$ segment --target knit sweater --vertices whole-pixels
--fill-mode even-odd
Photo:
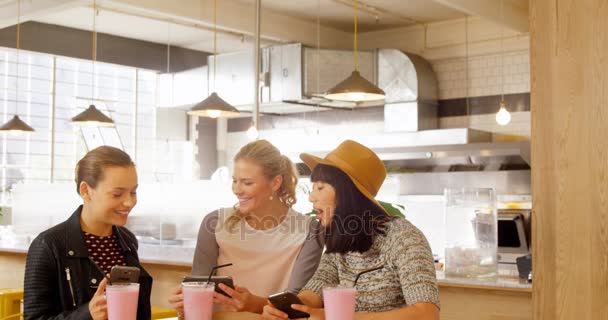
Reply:
[[[345,254],[331,253],[325,253],[316,272],[303,289],[312,291],[322,297],[322,288],[330,286],[347,286],[352,287],[356,276],[360,272],[384,265],[382,269],[361,275],[357,282],[356,312],[382,312],[412,305],[419,302],[428,302],[433,303],[439,307],[439,292],[436,282],[436,275],[431,250],[425,237],[418,229],[405,219],[400,218],[387,222],[385,235],[379,235],[375,237],[372,247],[367,251],[363,253],[350,252]]]

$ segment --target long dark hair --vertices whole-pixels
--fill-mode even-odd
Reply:
[[[325,238],[326,252],[330,253],[365,252],[370,249],[376,236],[385,233],[385,224],[393,218],[384,212],[378,205],[363,195],[357,188],[349,177],[341,170],[332,166],[319,164],[313,170],[311,176],[312,183],[318,181],[330,184],[336,191],[336,208],[332,219],[329,225],[325,227]]]

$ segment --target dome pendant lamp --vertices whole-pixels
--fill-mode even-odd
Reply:
[[[194,106],[188,113],[190,115],[214,118],[223,117],[225,118],[238,116],[240,114],[239,110],[234,107],[221,98],[216,92],[212,92],[208,97]],[[214,42],[213,65],[213,73],[214,87],[216,81],[217,47],[216,45],[217,41],[217,0],[214,0]]]
[[[385,92],[381,89],[360,75],[358,68],[357,35],[357,0],[354,0],[354,70],[351,75],[328,91],[325,96],[326,99],[340,101],[357,102],[381,100],[385,98]]]
[[[78,126],[114,127],[115,125],[114,121],[99,110],[92,102],[88,108],[71,119],[72,124]],[[91,100],[94,100],[95,77],[96,48],[97,47],[96,18],[97,12],[96,1],[94,0],[93,3],[93,19],[92,42],[92,67]]]
[[[18,114],[15,114],[12,119],[7,122],[0,127],[0,132],[11,133],[9,134],[18,135],[22,133],[33,133],[35,130],[30,126],[19,118]],[[17,2],[17,23],[16,27],[17,31],[16,39],[17,59],[17,67],[16,96],[16,100],[15,104],[18,105],[18,88],[19,78],[18,74],[19,66],[19,60],[20,38],[20,5],[21,1],[19,0]]]

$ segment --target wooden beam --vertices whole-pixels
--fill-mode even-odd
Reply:
[[[608,8],[606,0],[530,0],[531,60],[532,175],[533,199],[532,235],[533,277],[533,303],[534,319],[570,320],[575,319],[606,319],[608,312],[606,300],[608,289],[608,167],[608,110],[605,105],[608,100]]]
[[[515,5],[509,1],[505,0],[432,0],[434,1],[456,10],[460,11],[468,15],[479,16],[492,21],[498,24],[503,24],[503,16],[501,13],[501,1],[503,1],[504,26],[519,32],[525,33],[529,32],[528,11]]]

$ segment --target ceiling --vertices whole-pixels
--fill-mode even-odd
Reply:
[[[363,32],[373,31],[410,25],[418,23],[427,23],[461,18],[464,14],[430,0],[366,0],[358,2],[358,31]],[[352,0],[310,0],[306,1],[288,0],[263,0],[264,8],[295,17],[315,22],[319,15],[321,24],[341,30],[351,32],[353,31],[353,17],[354,13]],[[253,4],[255,0],[237,0],[244,3]]]
[[[207,27],[203,28],[192,25],[178,24],[140,16],[135,16],[125,13],[112,11],[108,9],[97,10],[96,28],[97,32],[115,35],[123,37],[146,41],[165,44],[169,43],[173,46],[208,52],[213,52],[213,31]],[[92,30],[93,10],[90,6],[81,6],[50,14],[35,20],[39,22],[64,26],[84,30]],[[217,49],[219,53],[247,50],[252,48],[251,37],[235,33],[219,32],[217,36]],[[100,41],[97,46],[104,46]],[[262,42],[263,45],[270,42]]]
[[[98,12],[96,27],[98,32],[163,44],[169,43],[185,48],[209,52],[213,52],[213,42],[212,21],[197,21],[192,18],[179,18],[176,14],[181,9],[174,4],[189,5],[192,10],[212,6],[212,0],[176,0],[171,3],[143,0],[100,0],[101,8]],[[419,24],[424,24],[462,18],[466,14],[473,15],[475,10],[463,10],[459,5],[466,5],[480,8],[495,15],[492,19],[496,19],[496,8],[500,0],[359,0],[358,5],[358,32],[375,31]],[[338,32],[353,33],[353,15],[352,0],[262,0],[263,16],[269,17],[263,13],[271,13],[275,16],[287,17],[278,24],[274,24],[275,28],[285,26],[286,30],[283,35],[290,33],[289,25],[285,24],[286,20],[298,24],[297,29],[302,30],[302,21],[310,28],[316,24],[318,17],[322,26]],[[30,20],[84,30],[92,30],[93,11],[91,1],[81,0],[39,0],[43,8],[31,14]],[[233,52],[252,49],[252,40],[250,29],[239,33],[239,28],[232,26],[219,26],[217,53]],[[233,21],[254,19],[246,15],[253,15],[254,0],[222,0],[217,4],[226,7],[228,3],[233,3],[232,9],[240,6],[241,11],[231,13]],[[6,26],[14,23],[14,17],[9,8],[17,0],[0,0],[0,21]],[[511,9],[523,11],[527,16],[528,0],[503,0]],[[262,40],[262,45],[270,44],[280,41],[300,41],[296,38],[290,39],[269,36]],[[104,4],[125,4],[121,6],[104,6]],[[25,2],[24,5],[35,6],[35,2]],[[135,7],[134,3],[141,7],[137,10],[128,10]],[[27,13],[22,21],[27,21]],[[155,6],[153,11],[149,6]],[[220,16],[220,23],[224,17]]]

